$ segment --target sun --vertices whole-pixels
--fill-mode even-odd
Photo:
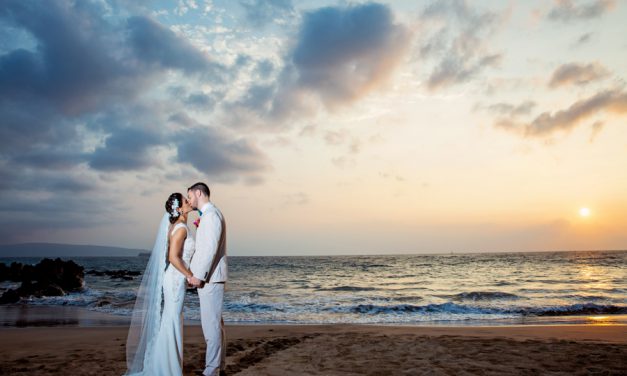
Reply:
[[[579,213],[581,217],[588,217],[590,215],[590,211],[589,208],[585,207],[581,207],[583,208],[580,208]]]

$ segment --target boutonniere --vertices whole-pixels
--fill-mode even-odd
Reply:
[[[202,216],[202,212],[199,210],[198,209],[199,216],[193,223],[197,229],[197,227],[198,227]]]

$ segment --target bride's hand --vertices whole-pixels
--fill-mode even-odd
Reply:
[[[199,279],[193,276],[187,278],[189,284],[195,287],[201,287],[202,283],[203,282]]]

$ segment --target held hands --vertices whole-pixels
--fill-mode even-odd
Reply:
[[[202,288],[204,285],[204,281],[201,280],[193,276],[186,278],[189,285],[193,286],[197,288]]]

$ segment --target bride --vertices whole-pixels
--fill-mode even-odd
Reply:
[[[166,212],[161,221],[156,240],[139,288],[131,320],[126,348],[127,362],[127,375],[182,375],[183,349],[183,317],[182,312],[186,286],[186,278],[193,275],[189,269],[189,264],[194,251],[194,239],[188,235],[187,214],[193,210],[187,199],[179,193],[172,193],[165,203]]]

